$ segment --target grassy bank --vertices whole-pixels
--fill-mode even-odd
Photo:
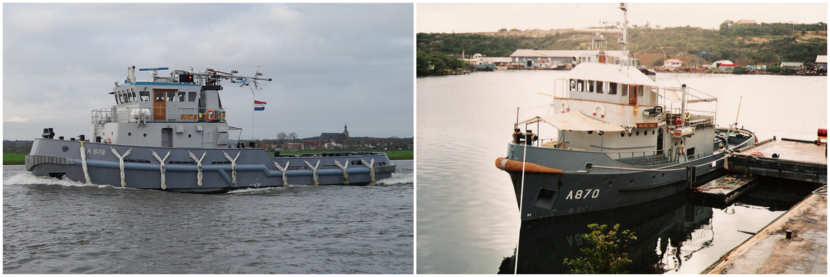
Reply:
[[[414,150],[309,150],[307,151],[299,151],[295,152],[281,151],[280,154],[283,155],[311,154],[330,153],[337,153],[360,152],[379,152],[386,153],[390,160],[410,160],[414,159]],[[273,151],[271,154],[273,155]]]
[[[20,165],[24,164],[26,154],[24,153],[3,153],[3,165]]]

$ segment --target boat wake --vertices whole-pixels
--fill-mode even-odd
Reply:
[[[23,172],[8,177],[3,180],[3,185],[55,185],[69,187],[98,187],[100,188],[111,187],[113,186],[106,185],[88,184],[80,182],[73,181],[68,179],[59,179],[48,177],[35,176],[29,172]]]
[[[405,176],[395,176],[394,175],[390,178],[381,180],[374,183],[371,183],[370,186],[377,186],[394,185],[398,185],[409,184],[413,183],[413,179],[410,174],[408,178]]]

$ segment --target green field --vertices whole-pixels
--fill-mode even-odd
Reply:
[[[414,154],[413,150],[309,150],[307,151],[299,151],[295,152],[281,151],[279,155],[286,155],[309,154],[332,153],[338,153],[361,152],[379,152],[386,153],[390,160],[410,160],[414,159]],[[271,154],[273,155],[273,151]]]
[[[28,154],[22,153],[3,153],[3,165],[20,165],[24,164],[24,157]]]

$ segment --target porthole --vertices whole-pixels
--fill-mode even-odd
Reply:
[[[69,146],[62,146],[62,150],[63,152],[67,152],[69,148],[67,147]]]
[[[144,132],[143,137],[146,137],[146,133],[145,134]]]
[[[128,132],[128,136],[131,136],[131,132]]]
[[[633,135],[632,134],[631,132],[628,132],[628,135],[629,137]]]
[[[594,131],[590,130],[586,132],[589,134],[592,134],[593,132]]]
[[[625,136],[625,132],[621,132],[621,137],[624,137]]]
[[[652,130],[652,135],[656,134],[655,133],[655,130]]]
[[[114,135],[114,132],[111,132],[111,135]]]
[[[640,133],[639,129],[637,132],[636,130],[636,134],[638,137]]]
[[[191,138],[191,134],[188,134],[188,138]]]

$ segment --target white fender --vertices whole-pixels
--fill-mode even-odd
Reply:
[[[604,106],[600,105],[596,105],[593,109],[593,116],[596,116],[597,114],[597,110],[601,108],[601,118],[604,118],[605,113],[605,109]]]
[[[566,113],[565,112],[570,110],[569,107],[568,103],[563,101],[560,106],[561,106],[562,113]]]
[[[235,157],[231,158],[227,153],[223,151],[223,153],[227,160],[231,162],[232,168],[232,184],[235,185],[237,184],[237,180],[236,176],[237,168],[236,161],[241,153],[241,151],[239,151]]]
[[[320,160],[318,160],[315,166],[313,166],[308,162],[304,160],[305,164],[311,169],[312,169],[313,175],[313,179],[315,183],[315,186],[318,186],[319,184],[317,172],[320,162]]]
[[[197,167],[197,184],[198,186],[202,186],[203,173],[202,174],[203,169],[203,165],[201,164],[206,154],[206,150],[201,157],[202,158],[196,158],[196,157],[192,152],[188,151],[189,155],[194,162],[196,163]]]
[[[166,184],[165,179],[166,181],[165,175],[166,167],[164,161],[169,157],[170,151],[166,154],[164,158],[162,158],[155,152],[151,149],[152,155],[159,161],[160,165],[161,186],[163,190],[166,190]]]
[[[131,152],[132,148],[131,148],[122,155],[119,155],[119,154],[114,148],[110,147],[112,152],[119,160],[119,162],[121,182],[122,187],[126,187],[125,178],[125,170],[124,157],[128,156]]]

